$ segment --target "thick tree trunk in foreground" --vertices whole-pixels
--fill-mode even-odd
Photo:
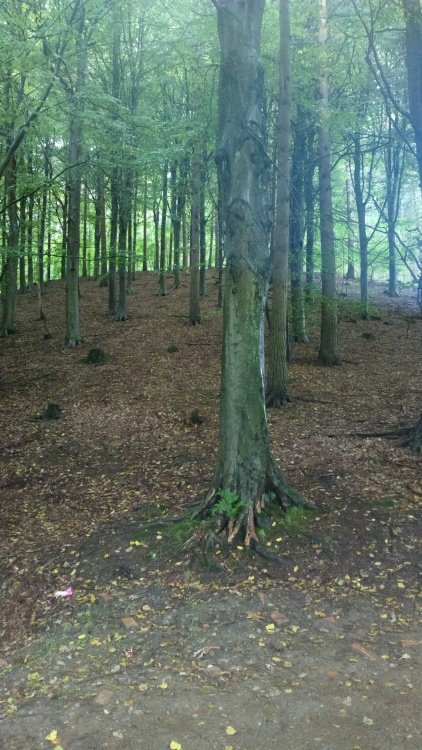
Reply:
[[[219,515],[221,521],[220,530],[227,529],[229,542],[241,536],[246,545],[257,538],[255,528],[256,514],[261,511],[267,492],[274,492],[285,507],[297,499],[288,489],[271,455],[264,399],[264,331],[263,320],[269,273],[269,235],[271,227],[268,190],[270,163],[264,147],[262,123],[263,73],[259,60],[261,29],[265,0],[215,0],[218,14],[218,27],[221,51],[219,98],[219,142],[216,156],[219,182],[227,264],[225,278],[219,453],[213,488],[206,507],[212,504],[217,512],[224,498],[232,500],[232,512],[222,511]]]
[[[287,339],[288,273],[290,194],[290,169],[289,158],[291,134],[290,59],[290,29],[289,0],[280,0],[280,60],[279,83],[278,152],[276,219],[274,230],[274,245],[272,269],[272,303],[270,313],[270,324],[271,334],[269,350],[266,396],[267,407],[279,408],[288,400]]]
[[[324,65],[320,78],[321,120],[319,127],[319,187],[322,270],[322,310],[320,346],[318,359],[321,364],[332,366],[340,363],[338,344],[337,306],[336,293],[336,267],[332,200],[331,167],[331,145],[329,129],[327,120],[329,96],[328,89],[328,75]],[[327,0],[319,0],[321,9],[320,31],[319,36],[323,50],[328,38],[327,21]]]

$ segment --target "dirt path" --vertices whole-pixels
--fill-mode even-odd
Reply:
[[[230,591],[204,584],[194,578],[186,581],[177,594],[162,583],[150,583],[147,589],[132,583],[118,586],[105,601],[100,599],[89,607],[75,605],[70,621],[54,624],[51,630],[9,662],[3,673],[3,697],[9,696],[9,702],[0,704],[10,715],[0,723],[1,746],[8,750],[36,750],[54,746],[47,738],[56,729],[58,743],[66,750],[134,749],[165,750],[175,740],[186,750],[222,750],[230,746],[237,750],[269,749],[380,750],[419,749],[422,745],[420,702],[422,687],[422,641],[413,600],[390,603],[376,595],[342,594],[337,601],[292,591],[262,575],[258,580],[240,582]],[[236,728],[236,734],[227,735],[228,727]]]
[[[261,544],[281,562],[255,557],[242,548],[216,557],[212,571],[197,565],[193,528],[146,527],[151,516],[179,512],[210,484],[217,442],[221,311],[215,309],[216,290],[210,277],[200,328],[185,326],[187,283],[164,299],[156,296],[155,278],[149,275],[136,280],[129,322],[117,325],[106,316],[104,292],[91,282],[81,283],[85,344],[76,351],[62,351],[63,287],[53,283],[43,304],[53,339],[44,339],[35,294],[19,298],[19,334],[2,342],[0,465],[0,596],[0,748],[7,750],[101,750],[166,750],[174,742],[185,750],[389,750],[421,750],[421,606],[422,460],[390,440],[360,436],[415,421],[421,409],[422,322],[410,297],[388,302],[379,292],[380,312],[371,320],[360,320],[358,303],[348,299],[341,303],[342,366],[331,370],[315,367],[318,336],[316,315],[310,310],[310,346],[296,346],[290,369],[293,404],[269,415],[274,454],[288,480],[318,505],[319,513],[310,517],[272,512],[264,521]],[[106,365],[92,368],[83,362],[90,348],[101,346],[110,357]],[[51,401],[62,406],[61,418],[47,423],[35,419]],[[205,421],[197,427],[188,423],[192,411],[198,408]],[[73,585],[73,596],[55,600],[53,592]]]

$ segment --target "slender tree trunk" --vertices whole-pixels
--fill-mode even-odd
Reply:
[[[94,237],[94,279],[98,279],[100,272],[101,242],[101,225],[102,213],[101,198],[100,175],[98,175],[97,179],[95,201],[95,214]]]
[[[82,340],[80,326],[79,295],[80,225],[81,181],[81,168],[83,128],[82,116],[83,112],[82,91],[84,87],[87,62],[87,53],[85,35],[85,9],[84,0],[79,0],[75,23],[77,59],[76,79],[70,102],[71,107],[69,141],[69,163],[71,167],[69,171],[68,243],[67,248],[66,299],[66,322],[65,347],[76,347]]]
[[[190,298],[189,321],[193,326],[201,322],[200,309],[200,272],[199,268],[200,260],[200,232],[201,210],[201,199],[200,195],[201,185],[201,164],[199,152],[196,146],[194,152],[192,166],[192,191],[191,214],[191,236],[190,259]]]
[[[308,343],[306,332],[303,282],[304,249],[303,245],[304,231],[304,168],[306,143],[305,138],[305,113],[302,107],[297,106],[297,119],[294,130],[294,141],[291,186],[290,240],[291,276],[292,302],[292,337],[295,342]]]
[[[165,162],[163,173],[163,177],[162,196],[163,206],[161,214],[160,250],[159,265],[159,291],[162,296],[166,295],[165,275],[166,267],[166,235],[167,213],[168,189],[168,164]]]
[[[214,216],[212,216],[210,222],[210,239],[209,243],[208,264],[208,269],[211,269],[213,266],[213,262],[214,240],[214,233],[215,221]]]
[[[8,207],[7,211],[8,217],[8,229],[6,237],[6,257],[5,266],[3,270],[4,274],[2,284],[2,318],[0,328],[0,336],[5,336],[15,332],[16,328],[15,315],[19,245],[19,231],[18,214],[16,198],[17,164],[15,155],[9,162],[5,172],[5,190],[7,203]]]
[[[366,202],[363,197],[363,191],[362,187],[363,181],[363,162],[361,148],[361,138],[359,133],[354,136],[354,186],[356,205],[358,219],[360,262],[360,290],[362,309],[362,314],[364,318],[368,317],[368,240],[366,226]]]
[[[224,262],[224,238],[223,215],[221,204],[220,189],[219,191],[219,196],[217,208],[216,241],[216,255],[218,271],[218,295],[217,308],[223,308],[224,288],[224,270],[223,266]]]
[[[67,252],[68,223],[68,183],[66,179],[64,191],[63,211],[62,222],[62,241],[61,250],[62,248],[61,257],[61,278],[62,280],[66,278]]]
[[[115,315],[117,306],[116,289],[116,275],[117,253],[118,219],[119,221],[119,171],[118,166],[114,165],[112,169],[110,184],[111,215],[110,218],[110,240],[109,244],[110,248],[109,259],[108,282],[108,311],[110,315]]]
[[[155,201],[153,209],[154,231],[154,245],[155,249],[154,258],[154,271],[158,272],[160,264],[160,212],[159,205],[158,201]]]
[[[100,224],[100,270],[101,276],[105,277],[107,274],[107,247],[106,224],[105,197],[104,175],[100,173],[98,181],[98,201],[100,208],[100,218],[99,216]]]
[[[186,272],[188,264],[188,242],[187,238],[188,228],[188,221],[186,213],[186,206],[184,206],[182,213],[182,256],[183,268]]]
[[[47,206],[47,188],[45,187],[42,192],[42,195],[39,206],[38,227],[37,255],[38,273],[37,281],[40,294],[43,294],[44,282],[44,252]]]
[[[130,196],[131,198],[131,176],[127,169],[122,176],[120,193],[119,220],[118,260],[119,295],[116,316],[116,321],[121,322],[126,321],[128,317],[127,310],[127,290],[128,260],[128,227],[131,209]]]
[[[354,241],[353,218],[351,199],[351,186],[350,181],[347,177],[346,182],[346,210],[347,232],[347,263],[346,280],[354,280],[355,276],[354,261]]]
[[[290,0],[280,0],[279,6],[280,36],[279,101],[278,126],[278,143],[277,147],[278,161],[276,199],[276,219],[274,227],[274,243],[272,263],[272,303],[270,313],[270,338],[266,401],[268,407],[280,408],[283,404],[290,400],[288,392],[287,347],[288,270],[290,203],[290,165],[289,161],[291,134],[290,53]]]
[[[19,289],[21,293],[24,293],[26,289],[26,246],[27,228],[26,211],[27,199],[25,195],[20,199],[19,206],[19,228],[20,242],[19,265]]]
[[[145,177],[144,184],[143,223],[143,245],[142,268],[143,272],[147,272],[148,268],[147,261],[147,222],[148,188],[148,182],[146,174]]]
[[[414,131],[420,184],[422,190],[422,59],[421,55],[422,43],[422,13],[420,0],[402,0],[405,22],[405,44],[406,64],[408,79],[408,92],[411,123]]]
[[[331,147],[330,134],[327,120],[329,100],[328,75],[324,65],[320,78],[320,94],[322,107],[321,120],[319,127],[319,187],[322,270],[322,306],[320,348],[318,357],[321,364],[332,366],[339,364],[340,360],[338,342],[337,306],[336,293],[336,267],[333,216],[332,199],[331,168]],[[320,28],[319,36],[323,52],[328,38],[327,19],[327,0],[319,0],[321,9]]]
[[[206,173],[204,163],[204,156],[202,153],[201,166],[200,189],[200,275],[199,284],[200,296],[206,296],[206,226],[205,203],[205,189]]]
[[[314,289],[314,249],[315,227],[315,211],[314,176],[316,160],[315,155],[315,144],[316,130],[314,122],[308,116],[308,122],[306,136],[306,155],[304,171],[304,188],[305,210],[306,246],[306,298],[309,302],[313,299]]]
[[[82,277],[85,278],[88,276],[87,251],[88,239],[88,191],[86,181],[84,182],[83,197],[83,227],[82,250]]]
[[[28,266],[27,270],[28,280],[28,288],[32,290],[34,283],[33,256],[33,233],[34,211],[34,194],[29,195],[28,208],[27,237],[27,260]],[[28,159],[28,170],[31,174],[31,166],[30,159]]]

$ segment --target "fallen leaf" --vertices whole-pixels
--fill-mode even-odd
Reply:
[[[138,627],[138,624],[136,620],[132,617],[124,617],[126,618],[122,618],[122,623],[127,629]]]
[[[56,742],[58,735],[58,731],[54,729],[46,736],[45,735],[45,740],[50,741],[48,742],[56,743]]]
[[[170,750],[182,750],[182,745],[178,742],[174,740],[173,739],[170,743]]]
[[[229,726],[226,727],[226,734],[230,736],[235,735],[237,732],[237,730],[233,727],[229,725]]]
[[[376,660],[376,656],[368,650],[362,645],[358,643],[352,643],[352,648],[359,653],[369,660],[372,661]]]

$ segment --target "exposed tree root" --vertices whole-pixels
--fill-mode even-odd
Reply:
[[[282,393],[272,390],[267,393],[265,403],[267,408],[272,408],[279,409],[288,404],[292,402],[293,400],[288,393]]]

